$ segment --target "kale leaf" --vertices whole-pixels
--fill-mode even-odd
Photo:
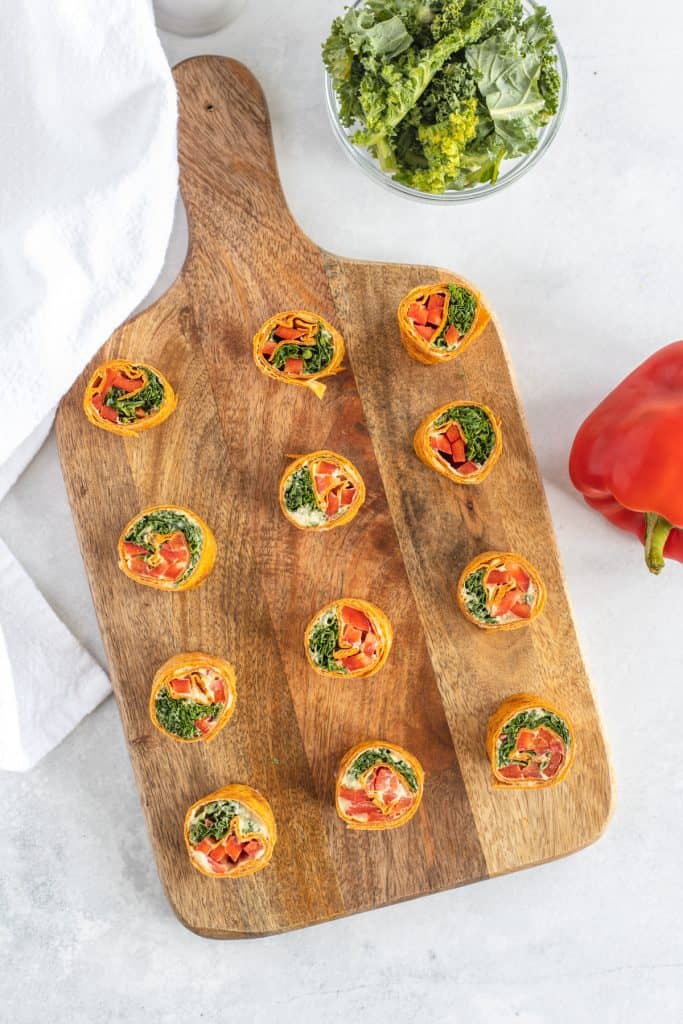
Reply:
[[[477,94],[477,86],[473,73],[467,64],[453,62],[448,64],[436,75],[423,95],[420,106],[423,121],[434,123],[445,120],[452,112],[459,112],[462,100],[476,98]]]
[[[468,290],[460,286],[449,284],[450,299],[448,308],[447,323],[455,325],[461,335],[465,334],[470,330],[476,314],[477,300]]]
[[[160,725],[169,732],[182,738],[187,739],[195,738],[201,734],[195,723],[197,719],[208,718],[213,722],[218,718],[223,708],[223,703],[218,703],[210,706],[202,705],[190,700],[172,698],[166,686],[159,690],[155,700],[155,714]]]
[[[543,6],[526,18],[519,0],[368,0],[335,19],[323,49],[323,59],[337,95],[341,124],[356,129],[350,138],[355,145],[367,147],[383,169],[408,186],[430,193],[496,180],[503,159],[529,153],[537,144],[540,130],[558,111],[560,85],[552,20]]]
[[[460,426],[465,437],[466,445],[466,459],[481,467],[490,456],[495,446],[496,435],[488,415],[479,406],[453,406],[436,419],[433,426],[438,427],[445,426],[448,422],[456,421]]]
[[[539,118],[543,123],[548,123],[557,112],[559,107],[559,100],[561,81],[557,66],[557,62],[553,53],[548,52],[543,55],[539,77],[539,89],[544,98],[545,108]]]
[[[359,99],[360,86],[364,71],[363,66],[352,49],[350,41],[347,37],[343,17],[336,17],[333,22],[330,33],[323,46],[323,61],[334,82],[339,106],[339,115],[341,123],[347,128],[362,117],[363,112]]]
[[[556,39],[551,19],[546,9],[541,6],[524,21],[513,24],[476,45],[467,48],[466,59],[475,76],[479,90],[482,95],[496,135],[504,146],[508,157],[520,156],[530,152],[537,147],[539,129],[557,113],[560,85],[556,54],[553,49]]]
[[[432,344],[440,348],[447,348],[448,344],[445,335],[449,325],[455,325],[461,337],[470,330],[476,314],[477,300],[466,288],[452,284],[447,284],[450,296],[446,320],[440,333],[436,338],[432,340]]]
[[[296,470],[289,478],[285,487],[284,496],[285,505],[289,511],[293,513],[306,508],[313,510],[317,509],[317,504],[309,467],[305,465]]]
[[[119,423],[132,423],[137,419],[136,410],[141,409],[148,415],[158,411],[164,399],[164,387],[157,375],[145,365],[134,366],[134,370],[142,370],[148,375],[148,383],[139,391],[131,394],[116,386],[110,388],[104,398],[104,404],[114,409],[118,415]]]
[[[197,845],[207,836],[219,842],[228,834],[232,820],[240,813],[241,805],[231,800],[220,800],[207,803],[201,809],[201,815],[194,821],[189,830],[189,838],[192,845]]]
[[[413,793],[417,792],[418,788],[417,778],[411,765],[387,748],[381,747],[364,751],[353,761],[348,770],[352,777],[357,778],[374,765],[380,763],[387,763],[395,768],[405,779]]]
[[[334,652],[338,650],[339,640],[339,622],[335,610],[330,610],[323,615],[314,626],[309,637],[308,644],[311,656],[315,664],[326,671],[342,674],[346,674],[348,670],[333,657]]]
[[[317,373],[325,369],[330,363],[334,354],[331,334],[321,323],[314,345],[302,345],[294,343],[283,345],[277,350],[271,364],[280,371],[284,371],[286,360],[290,358],[302,358],[304,362],[303,373],[309,375]]]
[[[467,576],[464,585],[466,606],[470,614],[485,624],[495,624],[497,619],[491,615],[489,611],[486,592],[483,581],[488,567],[484,565]]]

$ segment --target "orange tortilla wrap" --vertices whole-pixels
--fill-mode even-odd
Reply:
[[[153,680],[149,703],[150,716],[153,724],[163,734],[183,743],[212,742],[234,714],[236,699],[235,672],[233,666],[223,659],[198,652],[184,652],[171,657],[159,668]],[[163,725],[156,713],[162,711],[158,701],[160,694],[164,705],[169,701],[191,704],[194,708],[206,707],[206,714],[195,720],[194,735],[186,736]],[[218,714],[214,713],[217,705],[222,706]]]
[[[390,621],[382,611],[371,603],[356,598],[341,598],[320,609],[307,626],[304,636],[305,653],[311,667],[320,674],[343,680],[349,678],[363,678],[375,674],[386,662],[392,645],[393,633]],[[335,651],[329,651],[329,638],[336,634]]]
[[[295,457],[281,477],[279,487],[279,503],[284,516],[298,529],[321,532],[345,525],[355,518],[365,499],[365,485],[357,468],[347,458],[328,450],[319,450],[309,454]]]
[[[462,354],[471,343],[481,335],[490,320],[490,314],[478,292],[465,279],[453,278],[448,281],[419,286],[411,290],[401,301],[398,308],[398,322],[401,338],[406,349],[411,357],[422,363],[430,365],[449,361]],[[448,322],[449,307],[452,301],[449,285],[463,289],[471,295],[476,303],[474,317],[468,328],[462,331]]]
[[[494,788],[516,788],[535,789],[553,787],[565,778],[573,763],[576,743],[573,727],[565,714],[546,701],[536,696],[523,693],[510,696],[490,718],[487,729],[486,746],[491,766]]]
[[[487,551],[474,558],[464,569],[457,584],[457,598],[458,604],[465,617],[480,628],[487,630],[509,630],[529,625],[543,610],[546,598],[546,590],[538,571],[518,553]]]
[[[126,436],[136,436],[141,432],[157,426],[170,416],[177,404],[176,396],[169,382],[159,370],[149,364],[132,362],[119,359],[110,361],[97,368],[91,376],[85,390],[83,405],[85,414],[90,422],[104,430]]]
[[[222,787],[197,801],[188,809],[184,823],[184,839],[192,866],[206,876],[214,878],[235,878],[254,873],[266,867],[271,860],[277,837],[276,823],[269,803],[257,790],[245,785],[234,784]]]
[[[344,342],[340,333],[326,320],[318,314],[303,310],[290,310],[273,315],[264,323],[253,338],[253,354],[256,365],[261,372],[278,381],[307,387],[322,399],[326,388],[321,379],[340,372],[345,352]]]
[[[458,483],[469,485],[481,483],[490,473],[501,454],[503,445],[500,422],[489,408],[481,403],[461,400],[445,404],[433,412],[422,421],[414,437],[414,449],[419,458],[428,466],[443,476]],[[494,435],[494,445],[484,462],[475,462],[467,459],[468,438],[467,427],[458,422],[457,413],[458,408],[468,409],[472,408],[480,410],[488,419]],[[438,422],[455,410],[454,414],[442,424]]]

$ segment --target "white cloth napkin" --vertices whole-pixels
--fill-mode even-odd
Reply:
[[[96,350],[148,293],[162,266],[172,225],[177,183],[175,91],[172,76],[155,30],[151,1],[53,0],[50,4],[13,0],[11,22],[0,39],[0,140],[2,156],[2,188],[0,192],[0,349],[4,395],[0,411],[0,499],[45,440],[58,401]],[[29,769],[107,694],[108,677],[65,627],[4,544],[0,546],[0,769]]]

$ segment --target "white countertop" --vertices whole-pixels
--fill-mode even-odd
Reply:
[[[561,0],[550,5],[570,63],[569,104],[562,130],[541,164],[521,181],[493,198],[454,209],[432,209],[382,191],[346,161],[329,129],[323,104],[319,44],[339,3],[330,0],[251,3],[227,29],[205,40],[163,36],[170,63],[204,51],[236,56],[257,73],[269,101],[283,186],[295,218],[318,243],[345,256],[441,264],[466,274],[486,291],[504,327],[548,494],[579,631],[614,757],[618,807],[606,834],[593,848],[536,869],[280,937],[228,944],[201,939],[182,929],[168,906],[155,871],[114,701],[109,699],[31,774],[0,774],[0,799],[5,818],[0,877],[0,998],[14,1024],[99,1024],[237,1019],[247,1024],[374,1020],[449,1022],[671,1022],[683,1020],[683,941],[680,863],[683,840],[683,783],[678,761],[683,705],[681,653],[683,565],[670,564],[658,580],[646,573],[637,545],[587,509],[569,484],[566,466],[569,446],[580,420],[608,390],[651,351],[683,334],[680,65],[682,14],[671,0],[647,9],[631,0],[580,5]],[[0,507],[0,531],[72,629],[101,658],[101,647],[52,439]],[[157,295],[176,274],[184,254],[184,226],[180,218]]]

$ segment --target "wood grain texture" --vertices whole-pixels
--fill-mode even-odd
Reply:
[[[179,278],[159,302],[117,330],[61,403],[57,428],[63,469],[159,871],[174,909],[185,925],[206,936],[235,937],[282,931],[470,882],[567,854],[598,838],[609,816],[612,796],[609,760],[570,614],[545,498],[496,322],[463,356],[447,366],[424,367],[409,359],[400,342],[394,313],[402,295],[417,284],[449,275],[441,269],[348,261],[319,249],[294,223],[281,193],[263,95],[247,69],[228,59],[203,56],[178,65],[181,186],[190,225],[189,255]],[[522,689],[540,692],[568,711],[577,728],[577,760],[563,785],[539,793],[494,791],[490,786],[484,742],[487,717],[505,697]],[[280,836],[269,868],[238,881],[203,878],[188,864],[181,827],[187,807],[204,794],[233,781],[252,785],[269,797]],[[140,587],[116,568],[116,539],[124,523],[143,506],[162,502],[185,504],[204,517],[216,534],[219,556],[212,576],[198,589],[176,595]],[[428,774],[422,808],[406,827],[385,833],[346,831],[333,810],[334,773],[341,754],[354,743],[376,735],[398,743],[417,755]],[[148,718],[149,688],[158,665],[180,649],[213,652],[236,665],[238,697],[234,717],[213,744],[178,745],[157,732]],[[484,548],[518,549],[540,569],[550,591],[546,612],[531,628],[489,636],[464,620],[455,604],[455,582],[465,562]],[[347,370],[330,380],[324,400],[261,376],[253,365],[250,340],[263,320],[287,307],[316,310],[341,329],[348,346]],[[412,433],[426,413],[449,400],[470,397],[489,404],[503,420],[504,455],[481,487],[460,488],[422,465],[412,451]],[[394,647],[385,667],[371,678],[338,682],[316,674],[306,663],[301,637],[315,610],[342,595],[368,599],[386,611],[395,629]],[[151,362],[164,370],[178,392],[178,410],[161,427],[129,441],[90,427],[82,413],[83,386],[96,363],[115,357]],[[351,525],[311,536],[289,525],[278,507],[277,486],[288,455],[324,448],[341,452],[360,468],[368,498]]]

